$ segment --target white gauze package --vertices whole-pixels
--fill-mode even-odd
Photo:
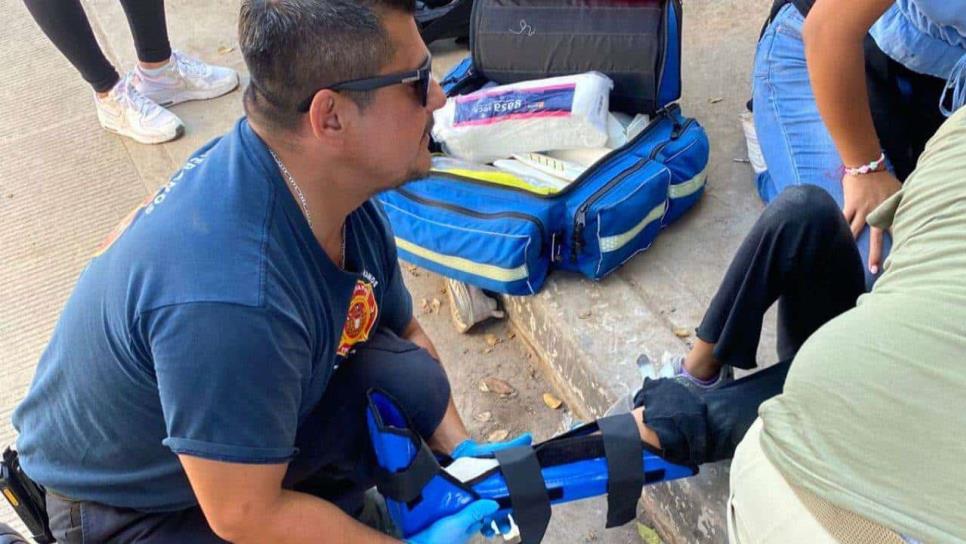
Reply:
[[[475,162],[489,162],[516,154],[548,150],[602,147],[608,139],[607,123],[608,119],[609,94],[613,84],[609,77],[597,72],[588,72],[582,74],[521,82],[488,88],[469,94],[449,98],[444,107],[434,113],[433,137],[442,144],[443,149],[448,155]]]

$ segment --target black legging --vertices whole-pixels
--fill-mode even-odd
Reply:
[[[698,464],[729,458],[757,415],[759,404],[781,392],[791,360],[807,338],[825,323],[853,307],[857,299],[865,290],[863,266],[849,227],[835,201],[823,190],[815,186],[803,185],[786,189],[767,207],[738,250],[697,332],[698,338],[715,344],[714,356],[723,363],[742,368],[754,368],[764,314],[773,303],[779,302],[779,357],[782,362],[714,391],[698,395],[674,380],[646,380],[642,389],[635,397],[635,406],[645,406],[644,420],[659,437],[666,459],[681,463]]]
[[[848,225],[834,200],[824,190],[804,185],[787,189],[766,208],[739,248],[697,331],[699,339],[715,344],[714,355],[719,362],[741,369],[754,369],[764,313],[778,301],[778,360],[791,359],[809,336],[827,321],[854,306],[858,296],[866,290],[861,259]]]
[[[119,81],[118,72],[101,51],[79,0],[25,0],[26,7],[42,30],[96,92],[107,92]],[[163,0],[121,0],[135,43],[138,59],[143,62],[161,62],[171,57],[171,51],[167,34]]]

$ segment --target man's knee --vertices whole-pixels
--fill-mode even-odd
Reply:
[[[405,411],[419,434],[427,438],[432,435],[442,418],[449,403],[451,393],[448,378],[441,364],[422,348],[388,330],[381,330],[355,352],[348,364],[355,366],[358,371],[358,378],[365,383],[365,389],[378,388],[393,397]]]
[[[366,342],[360,345],[340,366],[330,380],[322,398],[298,429],[296,444],[300,451],[289,467],[284,483],[285,487],[296,489],[330,500],[348,512],[356,512],[361,505],[361,494],[372,482],[357,481],[355,475],[345,473],[344,467],[356,462],[370,449],[365,416],[367,391],[377,388],[392,396],[405,411],[416,430],[425,438],[430,437],[442,419],[449,402],[450,390],[445,371],[426,351],[388,331],[379,330]]]

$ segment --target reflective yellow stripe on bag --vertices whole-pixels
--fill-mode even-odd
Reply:
[[[674,199],[687,197],[693,194],[699,190],[705,185],[707,176],[707,166],[706,168],[689,180],[683,183],[670,185],[668,193],[670,198]]]
[[[666,203],[663,202],[654,208],[636,225],[631,229],[621,234],[600,238],[600,248],[602,253],[606,253],[616,251],[625,246],[645,228],[650,224],[661,219],[665,212]]]
[[[520,177],[510,173],[494,171],[480,171],[472,170],[451,168],[453,169],[434,169],[431,171],[459,176],[500,185],[521,189],[536,194],[546,196],[558,192],[558,190],[548,187],[537,186]]]
[[[417,245],[396,236],[397,247],[415,255],[455,270],[496,281],[508,283],[516,281],[528,279],[528,270],[526,264],[513,268],[507,268],[479,263],[460,257],[442,254]]]

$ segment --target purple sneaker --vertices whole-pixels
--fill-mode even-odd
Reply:
[[[642,354],[636,361],[642,377],[655,379],[666,378],[673,379],[684,385],[697,394],[701,394],[718,389],[734,381],[733,368],[728,365],[722,365],[717,376],[709,380],[705,380],[692,376],[684,367],[685,356],[664,352],[661,363],[657,364],[653,361],[646,354]]]

